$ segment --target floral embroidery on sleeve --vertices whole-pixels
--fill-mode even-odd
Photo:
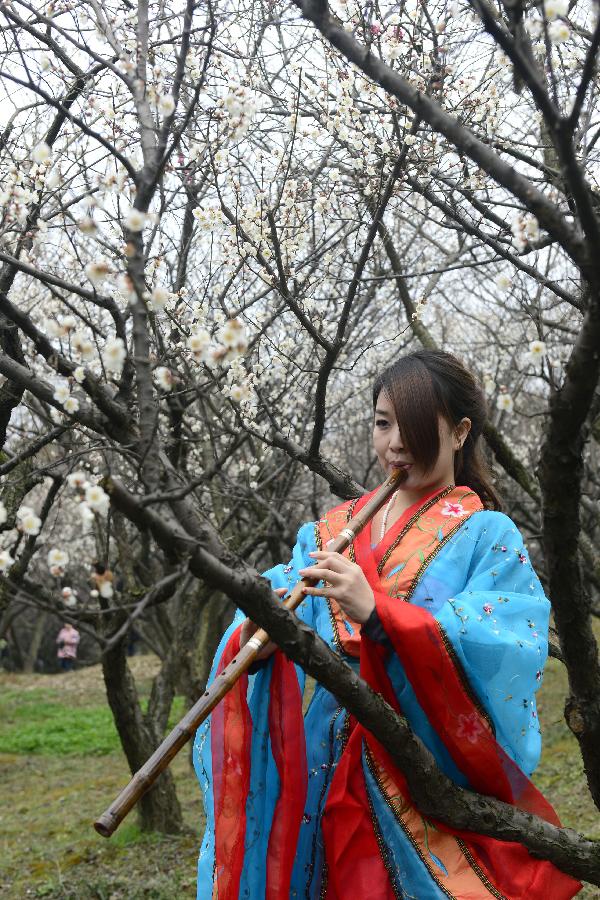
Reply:
[[[486,731],[477,713],[474,712],[469,715],[460,714],[458,717],[458,727],[456,733],[457,737],[466,739],[471,743],[475,743],[479,740],[479,736]]]
[[[462,517],[468,514],[464,508],[461,502],[454,502],[446,501],[444,507],[441,511],[441,515],[448,516],[458,518]]]

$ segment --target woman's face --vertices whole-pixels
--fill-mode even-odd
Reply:
[[[379,462],[386,475],[391,474],[398,467],[406,469],[408,473],[406,480],[402,483],[401,489],[417,496],[454,483],[454,455],[466,438],[471,426],[470,420],[466,417],[453,429],[441,415],[438,420],[439,424],[440,445],[438,457],[432,469],[426,473],[421,465],[417,464],[408,450],[404,446],[392,403],[385,392],[381,391],[378,398],[374,417],[373,438],[373,446]]]

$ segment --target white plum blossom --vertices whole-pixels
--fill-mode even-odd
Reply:
[[[87,482],[87,477],[85,472],[81,471],[75,471],[67,474],[67,483],[70,488],[80,489],[86,486]]]
[[[77,383],[82,384],[85,379],[86,375],[85,370],[83,366],[79,366],[74,369],[73,374],[74,379]]]
[[[500,273],[496,278],[495,283],[501,290],[505,291],[510,289],[512,285],[512,281],[508,275],[504,273]]]
[[[42,164],[47,164],[51,158],[51,149],[49,145],[42,141],[35,146],[32,151],[31,158],[33,162],[39,165]]]
[[[558,20],[551,21],[548,26],[548,36],[551,42],[555,44],[559,44],[568,40],[571,34],[569,26],[565,22]]]
[[[115,337],[107,341],[102,354],[102,359],[107,370],[120,375],[127,354],[124,342],[121,337]]]
[[[13,558],[7,550],[0,550],[0,572],[5,572],[12,566],[14,562]]]
[[[112,271],[108,263],[104,260],[97,260],[85,266],[85,273],[89,280],[94,284],[96,284],[104,280]]]
[[[5,505],[0,500],[0,525],[4,525],[7,520],[7,511]]]
[[[159,111],[164,118],[168,117],[174,112],[175,108],[175,101],[172,95],[166,94],[159,97],[158,103],[158,107]]]
[[[525,226],[525,233],[527,237],[530,242],[537,241],[540,235],[539,224],[537,218],[534,216],[530,215],[526,217]]]
[[[192,211],[193,216],[198,222],[201,228],[207,231],[211,231],[216,227],[224,222],[224,218],[221,208],[215,205],[207,205],[194,208]]]
[[[70,391],[68,383],[64,380],[56,382],[53,394],[53,398],[62,405],[67,399],[70,395]]]
[[[148,218],[147,214],[142,211],[132,207],[126,214],[124,222],[127,229],[135,233],[141,232],[147,223]]]
[[[510,394],[506,393],[500,393],[497,399],[496,404],[498,409],[505,412],[512,413],[514,409],[514,403],[513,399]]]
[[[109,498],[108,496],[100,485],[88,485],[85,490],[85,504],[91,509],[103,513],[107,511],[109,504]]]
[[[58,568],[62,570],[66,568],[69,562],[69,557],[67,552],[57,548],[51,548],[48,552],[47,557],[47,561],[49,569]]]
[[[486,373],[483,379],[483,388],[486,395],[490,397],[494,394],[496,386],[494,380],[490,374]]]
[[[236,317],[227,322],[220,331],[218,336],[221,343],[229,350],[235,350],[242,354],[247,349],[248,343],[243,324]]]
[[[90,508],[85,502],[81,502],[78,506],[78,510],[84,524],[87,524],[92,522],[94,518],[94,514]]]
[[[77,321],[74,316],[66,316],[57,322],[53,319],[47,319],[45,324],[47,333],[52,337],[64,337],[77,326]]]
[[[61,318],[60,323],[62,330],[67,333],[75,328],[77,324],[77,319],[72,315],[68,315]]]
[[[79,403],[78,399],[70,395],[63,403],[63,407],[68,414],[74,414],[79,408]]]
[[[28,509],[28,510],[25,514],[21,515],[21,510],[16,514],[19,518],[19,529],[25,534],[31,536],[39,535],[41,529],[42,523],[40,518]]]
[[[162,390],[169,391],[172,389],[174,380],[172,372],[167,367],[159,366],[154,371],[153,376],[156,383]]]
[[[173,295],[163,286],[156,285],[153,290],[150,299],[149,304],[154,311],[159,311],[164,309],[167,303]]]
[[[208,363],[212,358],[212,354],[214,347],[210,333],[206,329],[198,328],[192,331],[186,342],[187,346],[192,352],[196,361]]]
[[[45,182],[45,187],[52,190],[58,187],[61,182],[62,178],[62,173],[59,167],[56,167],[50,172],[46,175]]]
[[[540,235],[539,224],[537,218],[530,214],[525,215],[519,212],[513,219],[511,226],[511,230],[515,244],[519,250],[524,250],[529,243],[537,241]]]
[[[548,21],[551,21],[559,17],[567,15],[569,7],[569,0],[544,0],[544,13]]]
[[[95,355],[95,349],[94,345],[83,332],[79,331],[74,333],[71,339],[71,345],[74,351],[84,360],[91,360]]]
[[[530,363],[536,366],[541,366],[546,354],[546,346],[545,342],[538,340],[534,340],[529,343],[529,349],[527,353],[525,353],[524,358],[525,363]]]
[[[539,359],[543,358],[546,354],[546,347],[545,342],[539,340],[535,340],[529,343],[529,350],[531,357]]]
[[[244,399],[246,393],[241,385],[235,384],[230,387],[229,392],[229,396],[234,402],[239,403]]]
[[[65,605],[71,608],[75,606],[77,602],[77,592],[69,586],[64,586],[61,591],[61,596],[63,601]]]
[[[79,221],[78,226],[82,233],[87,235],[91,235],[95,234],[98,230],[98,225],[92,217],[88,216]]]
[[[256,105],[247,88],[241,85],[232,88],[223,101],[223,105],[231,117],[241,117],[246,116],[251,117],[256,112]]]

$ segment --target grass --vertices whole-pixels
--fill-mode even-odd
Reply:
[[[101,756],[119,751],[120,743],[111,712],[107,704],[91,706],[68,706],[48,690],[33,691],[23,696],[17,688],[3,693],[0,708],[3,720],[0,732],[0,754],[20,754],[27,753],[54,756],[68,756],[81,754]],[[182,716],[183,704],[182,698],[175,698],[170,718],[170,725],[174,724]],[[142,698],[142,708],[146,708],[147,698]]]
[[[7,754],[27,753],[54,756],[67,756],[81,754],[105,755],[118,750],[119,742],[109,707],[92,707],[66,708],[57,703],[30,695],[25,702],[12,710],[3,697],[2,703],[3,711],[8,706],[8,721],[0,736],[0,753]]]
[[[98,836],[92,827],[92,819],[103,810],[130,778],[106,702],[100,671],[96,668],[51,677],[0,674],[0,897],[4,900],[41,897],[57,900],[168,900],[195,897],[195,868],[203,821],[199,788],[183,751],[172,765],[187,831],[174,838],[142,833],[132,813],[109,841]],[[132,660],[144,705],[147,701],[151,678],[158,664],[154,658],[135,656]],[[182,703],[179,697],[171,718],[180,718]]]
[[[108,842],[92,831],[91,820],[105,808],[127,781],[129,776],[105,699],[100,671],[96,668],[55,676],[0,675],[0,897],[5,900],[42,897],[51,900],[177,900],[195,897],[195,868],[202,827],[200,793],[185,752],[180,753],[172,765],[187,831],[172,838],[141,832],[132,814]],[[539,695],[539,713],[544,739],[543,759],[533,779],[561,815],[562,823],[600,840],[600,819],[588,793],[576,741],[563,722],[562,709],[567,686],[564,669],[556,660],[549,660]],[[134,657],[131,661],[145,703],[157,661],[151,657]],[[600,897],[599,890],[588,885],[577,897],[583,900]],[[181,705],[179,700],[172,718],[180,718]]]

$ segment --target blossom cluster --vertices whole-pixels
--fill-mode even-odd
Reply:
[[[72,472],[67,475],[67,483],[69,487],[77,491],[79,498],[78,510],[84,524],[91,524],[94,520],[95,514],[106,515],[110,502],[109,496],[100,485],[90,482],[85,472],[78,470]]]
[[[194,327],[187,340],[187,346],[196,362],[206,364],[210,366],[228,365],[246,352],[248,345],[248,341],[244,326],[240,320],[236,318],[226,322],[214,337],[205,327]]]

